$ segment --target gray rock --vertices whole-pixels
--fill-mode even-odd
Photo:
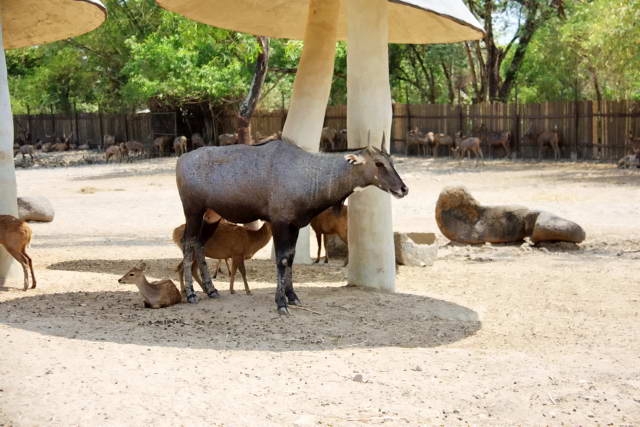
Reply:
[[[567,242],[580,243],[585,240],[586,234],[584,230],[577,224],[571,221],[562,218],[547,212],[541,211],[537,217],[531,237],[531,240],[535,243],[546,241],[555,242]]]
[[[49,222],[53,221],[55,215],[53,207],[49,201],[49,200],[41,196],[36,197],[18,197],[17,201],[18,203],[18,215],[19,219],[26,221]]]
[[[435,242],[435,235],[432,233],[405,233],[395,232],[394,237],[396,264],[410,266],[432,266],[437,256],[437,245]]]

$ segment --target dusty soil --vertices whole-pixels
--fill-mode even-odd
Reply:
[[[451,245],[439,234],[440,256],[432,268],[399,267],[396,294],[385,294],[345,287],[345,271],[338,260],[328,265],[296,266],[294,276],[299,297],[313,312],[296,310],[287,319],[277,316],[273,301],[275,270],[266,247],[248,265],[248,276],[255,295],[229,294],[226,275],[216,282],[223,295],[218,301],[201,296],[199,305],[184,304],[161,310],[144,309],[134,288],[116,282],[138,259],[147,261],[150,278],[172,277],[180,254],[169,238],[172,228],[183,222],[173,174],[175,159],[147,160],[132,164],[98,165],[54,169],[34,168],[18,170],[19,194],[48,196],[57,211],[53,224],[32,224],[34,236],[30,252],[35,262],[38,289],[22,292],[19,277],[0,290],[0,336],[4,345],[0,367],[0,425],[226,425],[493,424],[639,425],[640,421],[640,309],[639,265],[640,253],[640,171],[619,170],[610,165],[567,163],[488,162],[483,169],[468,163],[398,158],[397,165],[411,190],[408,198],[393,201],[395,229],[402,231],[437,231],[433,207],[444,185],[463,184],[484,204],[515,203],[548,210],[583,225],[588,240],[580,246],[550,245],[534,248],[526,244],[472,247]]]

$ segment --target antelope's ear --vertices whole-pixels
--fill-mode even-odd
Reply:
[[[140,261],[136,266],[137,268],[141,270],[145,270],[146,268],[146,263],[144,261]]]
[[[366,161],[362,155],[356,154],[347,154],[343,157],[347,162],[353,165],[365,164],[367,162]]]

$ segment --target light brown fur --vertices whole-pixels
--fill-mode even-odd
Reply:
[[[332,207],[325,210],[311,220],[311,225],[316,235],[318,246],[318,251],[317,258],[314,263],[319,263],[322,244],[322,238],[324,235],[325,257],[324,263],[329,263],[329,258],[327,248],[327,235],[337,234],[342,241],[346,244],[348,244],[348,206],[342,205],[338,214],[336,213],[335,208]]]
[[[146,267],[146,263],[139,263],[117,281],[121,284],[135,284],[143,298],[145,307],[154,309],[168,307],[180,303],[182,299],[181,295],[176,286],[172,281],[168,279],[152,282],[148,282],[144,274],[144,271]]]
[[[132,141],[128,141],[124,143],[127,150],[127,156],[131,156],[136,155],[141,156],[144,152],[144,146],[141,142],[133,140]]]
[[[124,153],[123,154],[122,148],[118,145],[111,145],[106,149],[105,153],[106,163],[109,163],[109,160],[113,158],[113,159],[117,159],[120,161],[122,161]]]
[[[542,159],[542,155],[545,145],[549,145],[553,149],[554,155],[554,159],[558,160],[560,156],[559,139],[559,133],[556,129],[551,131],[545,131],[540,134],[538,138],[539,154],[539,159]]]
[[[426,155],[429,147],[433,139],[433,133],[429,132],[425,134],[422,133],[417,126],[408,132],[406,144],[405,149],[405,155],[408,155],[410,145],[414,145],[417,146],[417,151],[419,155]]]
[[[434,158],[438,157],[439,146],[443,145],[444,146],[448,147],[450,152],[454,146],[454,139],[450,136],[445,134],[439,133],[427,132],[426,137],[433,147],[433,154]]]
[[[246,294],[251,294],[247,280],[244,260],[249,259],[259,250],[267,244],[271,238],[271,226],[266,221],[258,231],[251,230],[239,225],[221,221],[212,237],[204,244],[204,251],[205,257],[221,260],[231,258],[232,260],[230,275],[230,293],[235,293],[234,288],[235,272],[239,269],[243,279]],[[173,230],[173,240],[179,248],[182,248],[182,240],[184,233],[185,226],[184,224]],[[192,275],[201,286],[202,282],[197,267],[197,263],[192,263]],[[181,289],[184,290],[183,279],[183,263],[180,263],[177,269],[180,275],[181,283]]]
[[[154,139],[153,144],[153,148],[159,157],[165,154],[170,148],[171,141],[171,137],[169,136],[159,136]]]
[[[480,160],[484,161],[483,160],[483,153],[481,149],[481,142],[479,138],[475,137],[468,137],[463,139],[461,136],[456,136],[456,143],[457,147],[453,148],[454,153],[461,161],[467,153],[470,160],[471,153],[474,153],[477,165]]]
[[[175,139],[173,145],[174,151],[177,157],[187,152],[187,138],[184,136],[180,136]]]
[[[32,264],[32,260],[26,252],[26,248],[30,243],[32,235],[32,231],[26,222],[18,219],[10,215],[0,215],[0,243],[22,266],[24,274],[24,290],[26,291],[29,287],[27,267],[31,270],[32,282],[31,289],[36,288],[36,281]]]

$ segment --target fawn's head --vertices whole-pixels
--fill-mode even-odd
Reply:
[[[143,262],[141,262],[132,268],[123,276],[118,280],[118,283],[123,284],[135,284],[138,279],[142,276],[144,276],[144,271],[147,265]]]

